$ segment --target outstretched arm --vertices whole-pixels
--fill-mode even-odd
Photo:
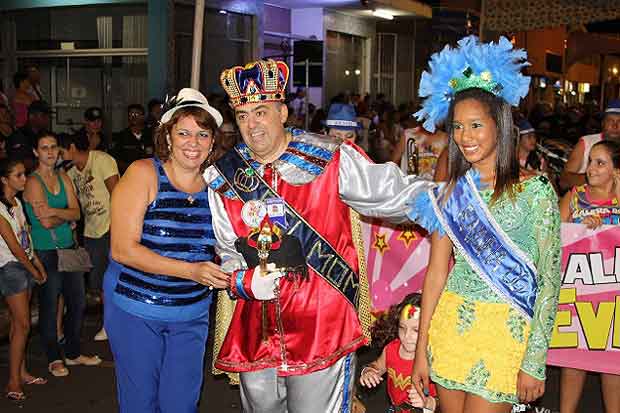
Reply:
[[[433,186],[432,182],[420,179],[416,176],[406,176],[397,165],[391,162],[383,164],[375,164],[359,152],[356,147],[350,144],[343,144],[340,148],[339,181],[339,193],[342,200],[353,209],[366,216],[383,218],[395,223],[401,223],[407,221],[407,214],[410,208],[408,204],[415,196]]]

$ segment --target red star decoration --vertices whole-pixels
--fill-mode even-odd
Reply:
[[[375,248],[382,256],[387,250],[391,249],[386,241],[386,234],[383,234],[375,233],[375,241],[373,244],[373,248]]]

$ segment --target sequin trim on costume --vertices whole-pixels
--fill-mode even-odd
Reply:
[[[432,381],[441,386],[453,390],[458,390],[478,395],[489,401],[496,403],[517,403],[518,401],[517,396],[506,393],[488,390],[483,388],[472,388],[466,385],[447,379],[445,379],[431,372],[431,377]]]
[[[153,159],[153,163],[158,173],[158,191],[155,200],[149,205],[145,214],[142,234],[140,244],[161,255],[186,262],[209,261],[213,259],[215,242],[206,190],[191,194],[177,190],[170,182],[159,159]],[[199,302],[209,295],[210,290],[205,286],[194,281],[161,274],[151,274],[122,265],[114,292],[120,296],[145,304],[168,306],[188,306],[182,311],[200,311],[201,306],[209,306],[209,301]]]
[[[469,386],[481,388],[486,387],[488,381],[490,377],[490,373],[486,367],[484,362],[485,361],[481,360],[473,366],[470,371],[465,380],[465,384],[469,385]]]
[[[191,285],[176,285],[172,286],[168,285],[159,285],[150,283],[125,272],[122,272],[119,277],[119,280],[127,284],[146,290],[158,293],[173,294],[188,294],[198,292],[205,292],[208,288],[200,284],[194,283]]]
[[[196,303],[204,299],[210,294],[212,290],[207,290],[201,294],[196,296],[181,298],[172,298],[163,296],[151,295],[128,288],[121,284],[116,285],[115,292],[138,301],[149,304],[165,306],[182,306]]]
[[[466,332],[470,330],[475,320],[475,306],[473,302],[465,300],[461,305],[459,305],[457,310],[458,316],[458,322],[457,329],[458,333],[462,335]]]
[[[524,342],[525,338],[525,330],[527,323],[525,319],[517,312],[510,308],[509,312],[509,316],[506,322],[507,327],[510,332],[512,337],[519,342]]]

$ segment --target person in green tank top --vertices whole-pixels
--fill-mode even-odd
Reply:
[[[95,365],[101,362],[98,356],[87,357],[80,353],[80,335],[85,305],[84,277],[82,273],[58,272],[58,249],[72,248],[74,241],[70,222],[80,219],[80,210],[75,192],[69,177],[63,172],[56,171],[55,166],[59,155],[58,140],[53,133],[45,131],[37,134],[34,151],[39,163],[32,175],[28,177],[24,193],[26,212],[32,225],[33,246],[48,275],[48,281],[39,289],[39,329],[49,362],[48,369],[55,376],[67,376],[69,372],[65,365]],[[66,340],[63,358],[57,338],[56,314],[58,303],[58,298],[61,294],[65,299],[67,310],[64,320],[64,336]]]

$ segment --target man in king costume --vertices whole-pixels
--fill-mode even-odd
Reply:
[[[218,251],[225,270],[232,272],[230,294],[236,298],[230,324],[215,362],[216,369],[240,374],[241,396],[244,413],[269,413],[350,412],[355,374],[355,351],[368,342],[360,318],[369,321],[361,312],[368,304],[368,290],[360,274],[361,238],[353,222],[357,214],[351,208],[363,215],[384,217],[399,222],[406,219],[407,207],[404,202],[412,196],[429,188],[430,183],[404,176],[395,164],[376,165],[353,143],[283,127],[288,115],[284,99],[289,70],[285,63],[268,60],[231,68],[221,74],[221,83],[229,96],[243,140],[205,171]],[[298,262],[300,257],[288,257],[287,245],[301,245],[302,268],[292,266],[287,260]],[[240,244],[256,248],[260,262],[248,259],[246,248],[239,252]],[[270,256],[275,251],[284,258],[278,262]]]

